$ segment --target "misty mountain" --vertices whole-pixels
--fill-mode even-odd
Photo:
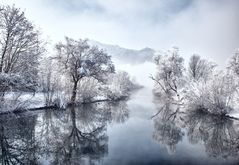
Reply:
[[[140,50],[129,49],[121,47],[117,45],[104,44],[97,41],[91,40],[89,40],[89,44],[91,45],[95,45],[102,49],[103,49],[110,55],[111,55],[113,60],[118,62],[136,64],[143,63],[147,61],[152,61],[152,58],[155,53],[155,50],[147,47]]]

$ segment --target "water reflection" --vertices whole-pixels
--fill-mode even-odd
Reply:
[[[56,110],[48,110],[34,115],[14,116],[16,115],[1,116],[0,132],[1,154],[0,153],[1,160],[1,164],[94,164],[108,154],[108,145],[107,124],[115,122],[124,122],[129,116],[126,102],[119,102],[117,103],[84,104],[78,107],[71,107],[64,111]]]
[[[177,144],[185,137],[190,145],[199,144],[203,144],[205,150],[208,157],[221,158],[235,157],[235,158],[239,156],[239,132],[238,125],[239,121],[231,119],[227,117],[217,116],[208,114],[201,112],[196,111],[186,112],[181,112],[179,107],[170,103],[171,102],[165,102],[162,107],[158,105],[158,112],[153,117],[154,127],[153,138],[157,141],[166,146],[169,154],[175,153]]]
[[[179,114],[179,108],[174,106],[175,105],[170,104],[170,102],[166,102],[163,106],[159,108],[159,110],[157,114],[153,116],[154,120],[154,127],[153,138],[157,141],[166,146],[169,153],[174,153],[176,149],[176,145],[181,141],[184,134],[182,131],[182,129],[178,126]]]
[[[231,120],[227,117],[216,116],[207,114],[202,112],[192,112],[187,115],[186,121],[185,119],[186,125],[186,127],[188,131],[187,133],[189,141],[193,144],[198,143],[202,141],[205,147],[207,154],[211,157],[223,157],[225,158],[231,156],[238,156],[239,150],[238,143],[239,145],[239,133],[235,126],[236,121]]]
[[[38,144],[35,140],[35,135],[34,137],[35,132],[34,127],[36,123],[36,117],[32,116],[30,116],[26,118],[18,118],[16,121],[16,116],[0,116],[0,146],[1,150],[0,157],[1,163],[2,165],[17,164],[36,164],[37,158],[36,154],[37,152]]]
[[[126,122],[130,115],[126,102],[120,102],[89,104],[82,105],[78,107],[71,107],[66,110],[49,110],[31,113],[26,113],[19,115],[0,115],[0,164],[6,165],[11,164],[75,164],[113,164],[117,164],[116,161],[124,159],[129,165],[133,163],[129,161],[136,160],[145,161],[145,165],[153,160],[156,164],[161,161],[166,161],[176,163],[184,154],[186,161],[194,162],[197,159],[191,156],[186,157],[192,146],[197,146],[194,151],[203,153],[199,159],[203,158],[204,162],[198,161],[198,164],[206,162],[210,159],[223,158],[225,163],[234,162],[231,157],[237,158],[239,154],[239,121],[233,120],[225,117],[213,116],[207,114],[195,112],[190,112],[183,113],[180,106],[173,104],[169,101],[164,101],[157,104],[158,112],[152,118],[154,126],[153,132],[151,132],[149,119],[142,120],[143,116],[132,117],[125,125],[113,126],[111,125]],[[161,147],[155,145],[155,141],[167,148],[168,152],[173,155],[165,154]],[[146,150],[136,150],[137,147],[146,148]],[[139,106],[133,106],[137,112]],[[146,154],[147,157],[140,156]],[[222,159],[215,163],[220,163]],[[157,153],[163,153],[158,156]],[[153,137],[147,136],[152,134]],[[116,155],[120,155],[118,159]],[[144,108],[142,111],[146,112]],[[137,127],[136,131],[133,129]]]
[[[112,109],[108,112],[110,112],[110,118],[109,116],[110,122],[111,123],[124,123],[129,117],[129,111],[127,107],[127,105],[125,101],[122,101],[118,102],[113,102],[109,104],[108,103],[109,109]]]
[[[108,150],[108,137],[105,130],[105,123],[101,122],[100,118],[92,113],[87,112],[87,108],[85,110],[85,106],[79,109],[71,107],[70,111],[70,118],[71,122],[68,126],[68,133],[64,133],[61,139],[57,142],[56,149],[54,155],[55,161],[54,159],[53,164],[60,164],[58,163],[67,164],[81,164],[87,161],[91,164],[96,160],[107,154]],[[83,116],[86,117],[83,121],[76,117],[81,113],[77,114],[78,111],[82,112],[82,110],[88,114]],[[82,126],[83,125],[86,127],[82,128]]]

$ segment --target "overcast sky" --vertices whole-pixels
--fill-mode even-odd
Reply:
[[[146,47],[150,47],[155,49],[164,51],[173,46],[179,47],[182,55],[186,58],[195,53],[205,57],[210,58],[222,65],[228,57],[230,57],[239,47],[239,0],[1,0],[5,4],[14,4],[26,12],[26,16],[38,27],[40,27],[44,36],[48,36],[52,43],[62,40],[66,35],[76,39],[81,38],[87,38],[110,44],[116,44],[127,48],[140,49]]]

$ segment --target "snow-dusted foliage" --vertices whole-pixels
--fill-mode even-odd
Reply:
[[[0,114],[1,112],[12,111],[18,109],[23,109],[27,107],[30,103],[30,101],[28,100],[23,100],[22,96],[24,92],[22,91],[31,91],[34,89],[33,88],[32,84],[25,81],[20,75],[16,74],[12,74],[0,73]]]
[[[105,96],[111,100],[117,100],[123,98],[128,97],[131,91],[135,89],[140,88],[140,86],[131,78],[127,72],[123,71],[118,71],[117,73],[113,74],[112,73],[110,77],[109,75],[109,79],[105,90],[107,96]]]
[[[38,60],[39,56],[44,50],[41,42],[39,39],[39,33],[32,24],[32,23],[27,20],[23,12],[13,6],[12,7],[8,6],[2,6],[0,12],[0,53],[0,73],[17,73],[23,77],[26,81],[30,82],[35,83],[37,76],[37,71],[36,69],[38,65]]]
[[[3,93],[7,91],[16,91],[27,90],[31,90],[33,89],[32,85],[33,84],[26,81],[26,80],[21,77],[21,75],[17,74],[10,74],[4,73],[0,73],[0,91]]]
[[[228,69],[229,67],[229,71],[230,69],[235,75],[239,77],[239,49],[231,59],[230,58]]]
[[[6,94],[5,92],[4,101],[2,98],[0,101],[0,113],[10,112],[23,110],[26,109],[27,109],[33,105],[37,107],[37,106],[41,104],[42,100],[39,99],[35,94],[23,92],[7,92]],[[34,98],[36,99],[33,99]]]
[[[239,65],[238,61],[239,57],[239,54],[237,53],[233,56],[230,62],[229,69],[225,71],[215,71],[216,64],[213,63],[201,58],[200,56],[196,55],[191,56],[187,70],[188,76],[184,77],[184,73],[183,58],[178,55],[178,49],[174,49],[173,51],[169,51],[166,55],[162,56],[155,56],[155,62],[158,68],[155,78],[151,77],[156,83],[155,94],[158,88],[161,90],[160,96],[162,96],[162,92],[171,94],[176,93],[178,97],[176,98],[171,95],[167,95],[163,96],[169,100],[174,101],[179,105],[183,105],[185,110],[199,110],[214,114],[225,115],[237,107],[235,103],[238,101],[238,77],[234,75],[238,75]]]
[[[173,49],[161,54],[154,57],[155,64],[157,65],[157,72],[155,77],[151,77],[156,83],[157,86],[160,90],[160,92],[163,92],[167,94],[175,93],[177,94],[179,89],[181,86],[183,81],[184,63],[184,59],[179,55],[179,51],[178,48],[174,47]]]
[[[205,81],[194,82],[190,83],[186,89],[186,93],[185,98],[187,108],[191,109],[192,110],[202,110],[215,114],[220,114],[220,115],[229,113],[233,108],[236,94],[238,86],[235,79],[232,75],[225,73],[221,74],[212,75],[214,76],[209,80],[205,82]]]
[[[72,88],[71,101],[73,104],[76,100],[76,96],[79,82],[82,78],[86,77],[90,77],[95,79],[99,81],[100,82],[104,82],[107,78],[109,73],[113,73],[114,71],[114,66],[109,55],[102,50],[101,51],[98,47],[92,46],[92,47],[88,45],[87,40],[76,40],[66,37],[65,42],[66,43],[59,43],[56,45],[57,53],[57,59],[59,63],[60,66],[62,66],[62,73],[66,75],[66,77],[68,77],[72,83]]]
[[[60,107],[65,106],[66,104],[66,98],[67,96],[63,89],[65,89],[63,83],[64,85],[64,78],[61,74],[60,76],[59,68],[57,65],[56,61],[51,58],[44,58],[41,60],[41,64],[39,68],[39,76],[40,92],[42,92],[44,96],[45,101],[45,105],[49,106],[54,104],[59,106]]]
[[[86,77],[84,78],[80,81],[79,86],[77,90],[77,101],[80,102],[86,103],[95,100],[100,93],[99,88],[100,84],[99,83],[96,79],[89,77],[90,78]]]
[[[82,40],[76,41],[72,39],[66,38],[66,44],[61,43],[57,45],[57,51],[58,55],[55,57],[44,58],[41,60],[41,64],[39,73],[40,91],[44,93],[45,103],[47,106],[52,105],[56,105],[61,107],[65,107],[68,103],[89,103],[93,101],[102,100],[116,100],[124,98],[129,96],[129,92],[134,89],[139,87],[130,77],[127,72],[122,72],[114,73],[114,66],[111,61],[110,57],[104,52],[96,47],[91,47],[88,45],[86,40]]]
[[[213,73],[213,71],[216,66],[214,63],[210,62],[205,59],[200,59],[202,58],[198,55],[192,55],[189,62],[188,71],[188,75],[191,80],[193,80],[197,81],[202,80],[207,81]]]

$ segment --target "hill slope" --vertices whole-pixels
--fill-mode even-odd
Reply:
[[[97,41],[91,40],[89,40],[89,44],[92,45],[96,45],[100,48],[105,50],[109,55],[111,55],[113,60],[122,63],[127,63],[136,64],[143,63],[147,61],[152,61],[152,58],[156,51],[150,48],[146,48],[139,50],[129,49],[123,48],[117,45],[104,44]]]

